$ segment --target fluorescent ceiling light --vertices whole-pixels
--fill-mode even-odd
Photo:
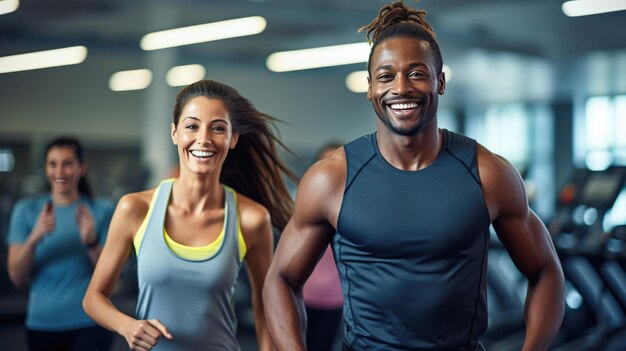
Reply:
[[[367,62],[369,56],[370,48],[369,43],[355,43],[348,44],[289,51],[279,52],[271,54],[266,61],[266,65],[271,71],[278,72],[283,72],[333,66]]]
[[[367,80],[368,76],[368,70],[362,70],[353,72],[347,75],[345,81],[347,88],[351,91],[355,93],[363,93],[367,92],[368,88],[368,84]],[[445,74],[446,79],[446,83],[450,82],[452,78],[452,71],[450,67],[444,64],[442,70]]]
[[[16,11],[19,6],[19,0],[2,0],[4,1],[0,1],[0,15],[10,13]]]
[[[148,51],[186,45],[231,38],[257,34],[263,31],[266,27],[266,21],[263,17],[257,16],[248,17],[217,22],[173,29],[155,32],[147,34],[141,39],[140,44],[142,49]]]
[[[205,69],[202,65],[196,64],[187,65],[177,66],[172,68],[167,72],[166,77],[166,81],[168,85],[173,87],[187,85],[195,82],[204,78],[205,74]]]
[[[0,57],[0,73],[4,73],[21,71],[68,65],[78,64],[84,61],[87,55],[87,48],[83,46],[75,46],[66,48],[49,50],[10,56]]]
[[[363,93],[367,92],[368,88],[368,81],[367,83],[368,72],[366,69],[361,71],[356,71],[351,73],[347,75],[345,82],[348,89],[355,93]]]
[[[152,72],[147,69],[139,69],[135,70],[121,71],[115,73],[110,77],[109,82],[109,88],[113,91],[120,91],[139,90],[147,88],[150,84],[152,80]]]
[[[574,17],[590,15],[611,12],[626,10],[626,1],[622,0],[571,0],[573,1],[568,1],[562,4],[562,10],[564,14],[570,17]]]

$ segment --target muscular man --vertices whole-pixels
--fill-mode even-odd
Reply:
[[[284,231],[265,283],[264,298],[271,335],[279,350],[304,350],[303,334],[306,327],[302,304],[302,287],[325,246],[331,241],[341,279],[344,298],[345,329],[342,341],[346,350],[475,350],[481,348],[479,340],[487,328],[486,275],[490,223],[516,265],[529,282],[525,310],[526,332],[523,350],[546,350],[560,327],[564,310],[564,281],[561,267],[545,227],[529,208],[522,180],[518,173],[507,161],[467,137],[437,128],[438,98],[446,90],[440,50],[431,26],[425,19],[425,12],[411,9],[400,1],[382,8],[377,18],[363,29],[374,37],[368,65],[368,97],[377,116],[375,133],[362,137],[336,150],[332,156],[313,165],[304,176],[298,189],[295,212]]]

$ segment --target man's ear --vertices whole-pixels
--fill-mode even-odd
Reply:
[[[368,84],[367,95],[367,99],[370,100],[372,99],[371,86],[371,79],[368,74],[367,80]]]
[[[445,91],[446,83],[446,81],[445,72],[442,71],[438,79],[438,93],[439,95],[443,95]]]

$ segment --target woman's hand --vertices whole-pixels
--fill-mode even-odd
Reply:
[[[151,320],[135,320],[121,328],[119,332],[126,340],[131,350],[144,351],[151,350],[156,345],[159,338],[163,336],[170,340],[173,338],[165,326],[158,319],[153,319]]]
[[[31,232],[30,236],[33,243],[38,243],[47,235],[52,232],[55,228],[55,218],[54,211],[52,203],[48,201],[44,206],[41,211]]]
[[[82,204],[79,204],[77,210],[76,215],[76,219],[79,229],[81,240],[84,245],[89,247],[98,240],[97,236],[95,232],[95,224],[93,216],[89,208]]]

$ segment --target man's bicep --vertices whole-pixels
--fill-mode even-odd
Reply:
[[[553,263],[555,259],[555,254],[548,231],[541,221],[529,207],[523,180],[513,166],[504,159],[500,159],[494,169],[494,185],[501,190],[495,192],[497,215],[493,223],[496,233],[507,250],[516,266],[526,277],[531,278],[538,274],[548,265]]]
[[[293,286],[301,286],[312,272],[318,259],[330,241],[335,231],[334,224],[340,207],[343,185],[345,181],[345,161],[332,159],[326,159],[317,163],[306,172],[301,181],[297,192],[294,213],[284,230],[280,238],[273,265],[278,269],[278,273]]]
[[[520,272],[530,279],[541,272],[546,266],[553,263],[556,259],[556,255],[548,232],[546,228],[539,218],[529,209],[524,213],[507,215],[497,219],[493,224],[500,240],[505,247]]]
[[[311,217],[307,216],[300,216],[296,213],[287,225],[280,238],[274,259],[276,267],[279,271],[279,274],[293,286],[302,286],[314,268],[319,257],[328,244],[334,232],[334,228],[326,222],[322,221],[311,221]]]

